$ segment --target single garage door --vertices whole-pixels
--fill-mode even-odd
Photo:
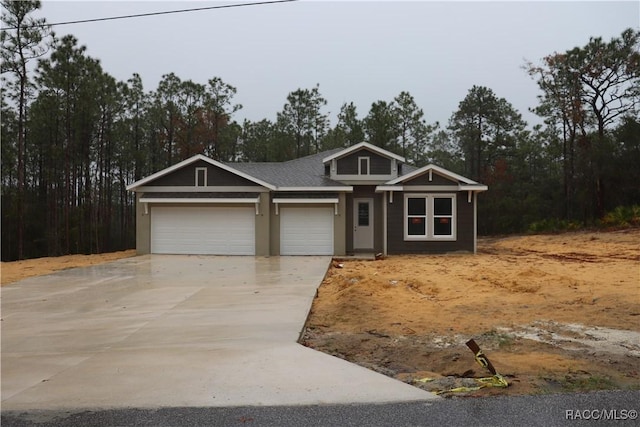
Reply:
[[[151,209],[151,252],[158,254],[200,254],[223,255],[255,255],[255,209],[251,207],[177,207],[154,206]]]
[[[282,207],[280,210],[280,251],[281,255],[333,255],[333,235],[334,209],[327,207]]]

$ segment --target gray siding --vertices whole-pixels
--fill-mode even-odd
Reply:
[[[148,186],[195,186],[195,168],[207,167],[207,185],[212,186],[254,186],[258,184],[227,171],[214,166],[201,160],[186,166],[167,175],[161,177],[149,183]]]
[[[375,175],[387,175],[391,174],[391,159],[384,157],[365,149],[357,151],[337,160],[337,174],[342,175],[358,175],[358,157],[370,157],[370,174]]]
[[[465,251],[474,252],[474,202],[468,203],[467,192],[458,192],[456,196],[456,241],[404,241],[404,193],[394,193],[394,198],[393,203],[387,203],[387,214],[388,218],[387,231],[387,253],[392,254],[447,253],[445,252]]]

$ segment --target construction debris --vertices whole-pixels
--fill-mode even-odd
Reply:
[[[487,368],[494,377],[486,378],[482,378],[476,380],[485,387],[489,386],[494,387],[508,387],[509,385],[505,378],[498,373],[495,368],[490,361],[484,354],[476,342],[472,339],[466,342],[467,347],[474,353],[475,359],[481,366]]]

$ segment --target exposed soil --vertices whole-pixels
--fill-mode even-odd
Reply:
[[[552,392],[640,388],[640,228],[610,232],[584,232],[555,235],[540,235],[480,240],[478,255],[396,256],[376,261],[335,261],[318,291],[302,341],[305,345],[350,361],[422,388],[447,396],[513,395]],[[475,339],[497,370],[510,384],[508,388],[486,387],[473,391],[479,384],[475,379],[492,375],[475,361],[473,353],[464,345],[471,338]],[[449,390],[468,386],[460,391]]]
[[[58,257],[49,257],[32,259],[20,261],[4,262],[0,262],[0,282],[3,286],[16,281],[31,277],[43,275],[66,269],[93,265],[133,256],[135,255],[135,250],[126,250],[117,252],[88,255],[70,255]]]

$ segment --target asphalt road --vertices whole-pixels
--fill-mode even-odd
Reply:
[[[589,393],[487,398],[445,399],[410,403],[365,405],[365,404],[262,407],[201,408],[125,409],[89,411],[46,411],[2,412],[1,427],[20,426],[53,426],[57,427],[94,426],[270,426],[466,426],[639,426],[638,411],[640,407],[640,391],[609,391]]]

